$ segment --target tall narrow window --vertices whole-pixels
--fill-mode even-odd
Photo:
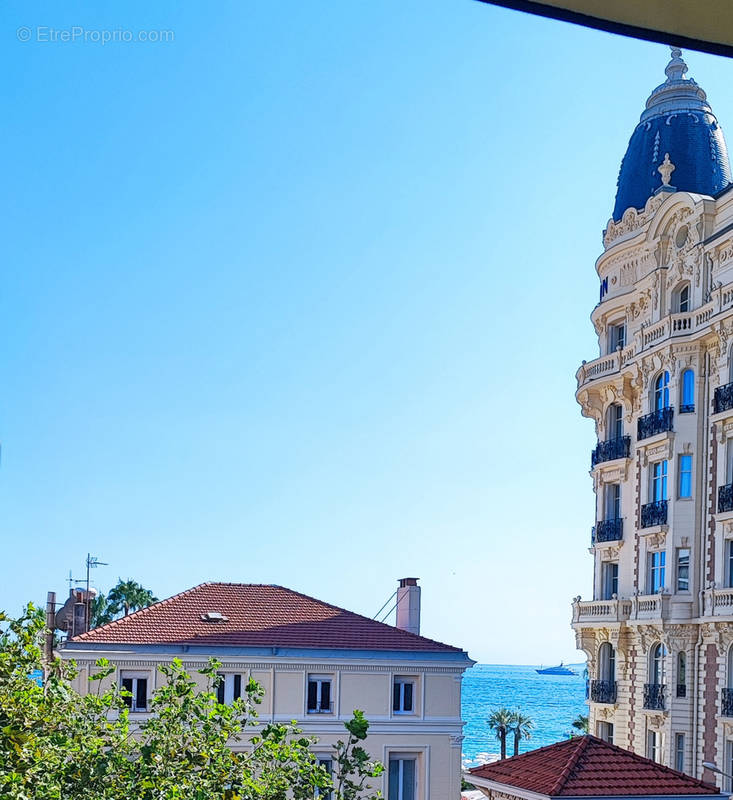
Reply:
[[[656,410],[660,410],[669,407],[669,371],[665,371],[657,377],[655,384],[654,397],[654,406]]]
[[[393,713],[414,713],[414,692],[415,682],[413,678],[398,677],[394,677],[393,688]]]
[[[605,507],[604,512],[606,520],[617,519],[621,518],[621,489],[620,484],[606,484],[605,489]]]
[[[675,736],[675,769],[680,772],[684,772],[685,739],[684,733],[677,733]]]
[[[608,642],[604,642],[599,649],[599,679],[611,683],[615,682],[615,652],[613,646]]]
[[[665,585],[665,570],[666,552],[662,550],[652,552],[648,554],[648,593],[653,594],[658,593]]]
[[[308,679],[307,694],[307,709],[308,713],[330,713],[332,708],[331,699],[331,676],[325,677],[310,675]]]
[[[688,312],[690,307],[690,292],[689,285],[686,285],[677,292],[676,299],[676,312],[682,313]]]
[[[225,704],[229,705],[235,700],[241,697],[242,691],[242,678],[241,674],[217,673],[220,680],[217,686],[217,701],[221,704]]]
[[[603,599],[610,600],[614,595],[618,596],[618,562],[603,562],[602,567],[602,585]]]
[[[679,498],[692,498],[692,454],[684,454],[679,456],[679,477],[678,494]]]
[[[676,591],[681,592],[688,592],[690,588],[689,584],[690,564],[690,548],[677,548],[676,553],[676,571]]]
[[[727,660],[727,689],[733,689],[733,646],[731,646],[728,651]]]
[[[726,441],[726,483],[733,483],[733,438],[728,438]]]
[[[331,757],[326,755],[321,756],[317,756],[318,765],[322,767],[331,777],[333,772],[333,765]],[[333,793],[331,789],[326,791],[316,788],[314,795],[314,797],[319,798],[322,800],[332,800]]]
[[[623,437],[623,407],[619,404],[612,404],[608,409],[607,415],[608,431],[608,439],[617,439]]]
[[[597,734],[599,738],[613,745],[613,739],[614,727],[612,723],[601,721],[597,722]]]
[[[679,651],[677,659],[677,689],[676,693],[677,697],[686,697],[686,653],[683,651]]]
[[[389,759],[389,772],[388,781],[389,785],[388,794],[388,800],[415,800],[416,794],[416,759],[413,757],[391,755]]]
[[[128,708],[133,712],[144,712],[148,710],[148,700],[147,696],[148,680],[148,673],[140,673],[123,671],[120,676],[122,689],[126,690],[131,696],[125,697],[124,700]]]
[[[661,732],[657,731],[647,731],[647,758],[658,763],[661,761]]]
[[[666,655],[666,650],[663,644],[657,643],[650,652],[650,669],[649,676],[651,684],[660,685],[664,683],[663,677],[664,671],[664,659]]]
[[[693,369],[686,369],[682,375],[682,393],[681,398],[680,413],[692,413],[695,409],[695,377]]]
[[[655,463],[652,466],[652,500],[656,502],[666,500],[667,498],[667,479],[668,463],[666,459]]]
[[[624,349],[626,342],[626,325],[622,322],[610,324],[608,329],[609,343],[609,352],[612,353],[619,348]]]

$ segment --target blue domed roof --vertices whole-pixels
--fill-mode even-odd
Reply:
[[[666,69],[667,80],[652,91],[639,123],[632,135],[620,169],[613,218],[617,222],[629,206],[641,210],[650,196],[659,191],[670,190],[686,191],[713,196],[731,184],[731,172],[725,140],[719,124],[707,102],[705,93],[694,80],[684,78],[687,68],[678,49],[672,49],[672,58]],[[674,169],[664,182],[659,169],[667,153]]]

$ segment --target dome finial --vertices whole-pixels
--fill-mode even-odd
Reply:
[[[665,69],[668,81],[680,80],[684,80],[684,76],[688,69],[687,65],[681,56],[681,50],[677,47],[671,45],[671,59]]]
[[[664,161],[658,166],[657,170],[661,176],[663,188],[674,188],[670,186],[671,173],[677,168],[670,160],[669,153],[665,153]]]

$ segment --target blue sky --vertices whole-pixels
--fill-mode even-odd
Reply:
[[[0,512],[4,561],[0,606],[15,613],[26,600],[42,601],[48,588],[64,594],[69,569],[79,576],[88,550],[110,564],[93,575],[103,590],[120,576],[138,579],[162,598],[205,580],[279,583],[372,616],[404,575],[421,577],[424,634],[467,648],[475,659],[497,663],[546,663],[576,657],[569,622],[571,596],[590,596],[591,560],[587,550],[594,511],[588,465],[594,430],[574,402],[574,370],[598,351],[588,316],[598,295],[594,264],[613,201],[620,160],[650,90],[663,80],[668,49],[468,1],[220,2],[215,6],[159,3],[5,2],[0,19],[4,157],[3,257]],[[724,128],[733,125],[732,64],[722,58],[686,52],[691,74],[705,89]],[[140,31],[173,31],[172,42],[95,42],[105,30],[137,39]],[[48,40],[72,30],[76,41]]]

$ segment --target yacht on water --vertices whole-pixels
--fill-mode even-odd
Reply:
[[[577,671],[565,666],[561,662],[558,666],[545,668],[536,669],[537,674],[552,675],[578,675]]]

